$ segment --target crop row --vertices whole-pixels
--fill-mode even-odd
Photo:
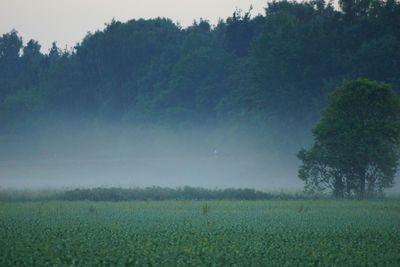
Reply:
[[[229,266],[340,265],[354,266],[367,265],[400,266],[400,203],[395,201],[215,201],[208,202],[193,201],[161,201],[157,202],[56,202],[34,203],[0,203],[0,266],[88,265],[116,265],[197,266],[205,265],[214,266]]]

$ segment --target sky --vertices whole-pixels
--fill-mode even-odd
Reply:
[[[225,19],[233,14],[237,8],[246,12],[253,5],[252,15],[263,14],[268,0],[141,0],[0,0],[0,35],[9,32],[13,29],[17,30],[25,44],[31,39],[38,41],[42,46],[42,52],[47,53],[53,41],[57,41],[57,46],[61,48],[72,48],[83,39],[87,32],[93,32],[104,29],[105,23],[109,23],[113,19],[124,22],[131,19],[165,17],[169,18],[185,27],[191,25],[193,21],[201,18],[209,20],[211,24],[217,24],[219,19]]]

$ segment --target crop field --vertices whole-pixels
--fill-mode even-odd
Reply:
[[[273,201],[181,201],[91,202],[87,201],[75,202],[60,201],[40,202],[0,203],[0,266],[92,266],[97,265],[180,266],[308,266],[312,265],[363,266],[400,266],[400,202],[395,200],[359,201],[338,201],[334,200],[304,201]]]

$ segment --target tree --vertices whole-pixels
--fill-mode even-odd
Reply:
[[[13,94],[8,95],[0,105],[0,121],[2,126],[2,130],[6,129],[5,130],[9,132],[22,132],[28,126],[33,127],[35,123],[35,118],[37,114],[39,114],[40,110],[42,107],[42,101],[39,95],[35,89],[30,89],[28,90],[20,90]]]
[[[240,9],[238,9],[234,12],[232,17],[227,18],[226,22],[224,25],[225,27],[223,37],[223,43],[227,46],[228,50],[233,52],[239,57],[247,57],[249,53],[253,40],[259,35],[263,27],[265,22],[265,18],[259,15],[252,20],[250,14],[252,10],[252,5],[249,10],[243,16]],[[221,24],[218,26],[222,26]]]
[[[339,57],[335,46],[337,31],[333,26],[337,13],[330,4],[326,5],[324,0],[302,3],[282,1],[269,3],[266,12],[266,21],[263,31],[253,44],[249,59],[250,65],[253,101],[251,103],[251,109],[255,110],[265,118],[269,128],[280,128],[280,132],[295,133],[294,143],[301,142],[305,135],[301,128],[308,130],[318,119],[318,115],[324,101],[325,92],[324,82],[336,76],[340,68],[337,62]],[[279,138],[283,135],[279,134]]]
[[[3,34],[0,38],[0,98],[4,99],[8,94],[13,93],[17,90],[16,87],[15,82],[20,72],[20,56],[19,54],[23,44],[21,36],[19,38],[17,31],[14,30],[9,33]]]
[[[32,87],[36,87],[40,84],[41,73],[43,65],[43,61],[44,57],[40,52],[41,46],[37,41],[31,39],[23,49],[23,54],[21,58],[22,82],[22,86],[26,88]]]
[[[56,42],[53,42],[52,45],[51,49],[49,51],[48,57],[50,61],[55,61],[59,59],[61,55],[62,54],[60,49],[57,46]]]
[[[305,189],[311,191],[322,191],[326,189],[331,189],[334,195],[339,197],[356,195],[361,198],[373,195],[393,185],[393,179],[396,172],[399,158],[400,138],[400,100],[390,86],[384,83],[374,82],[362,79],[348,81],[331,93],[327,108],[323,110],[321,120],[313,130],[314,144],[309,150],[301,149],[297,156],[302,162],[298,172],[300,177],[305,183]]]
[[[14,30],[9,33],[3,34],[0,38],[0,75],[10,79],[15,78],[18,66],[19,54],[22,47],[22,38],[18,36],[18,32]]]

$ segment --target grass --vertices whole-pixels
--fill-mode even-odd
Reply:
[[[34,201],[80,201],[84,200],[95,201],[151,201],[174,200],[272,200],[287,200],[328,199],[329,195],[309,195],[302,193],[289,193],[281,192],[273,193],[246,188],[242,189],[231,188],[223,189],[210,189],[198,187],[192,187],[188,186],[173,188],[152,186],[144,188],[120,188],[114,187],[104,188],[87,188],[65,189],[25,190],[18,190],[0,189],[0,201],[9,202]]]
[[[204,203],[202,206],[202,214],[205,215],[206,215],[210,212],[211,206],[209,203]]]
[[[44,266],[49,265],[64,266],[68,265],[77,266],[119,265],[156,266],[307,266],[311,265],[334,266],[400,266],[400,202],[395,200],[363,201],[335,200],[284,200],[264,201],[148,201],[123,202],[63,201],[33,202],[0,202],[0,266]]]

